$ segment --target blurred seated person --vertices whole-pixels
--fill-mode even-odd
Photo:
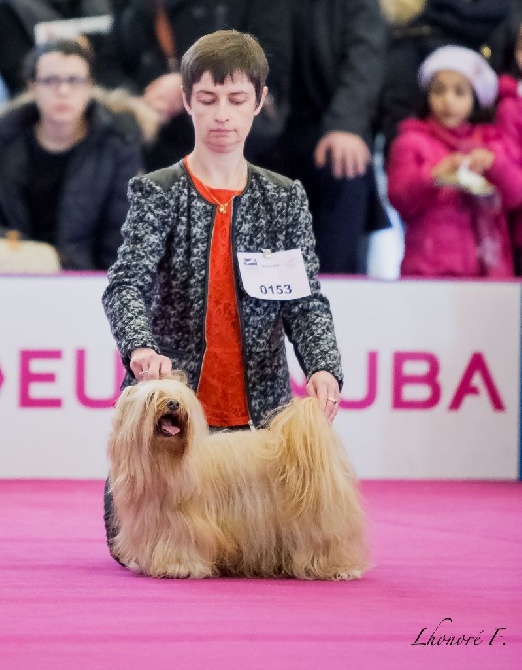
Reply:
[[[60,22],[69,22],[76,19],[79,29],[82,22],[89,21],[92,17],[111,16],[111,0],[0,0],[0,75],[4,80],[11,96],[21,93],[25,86],[23,71],[24,58],[35,45],[35,28],[52,23],[54,27]],[[111,43],[107,35],[94,33],[88,36],[97,55],[94,73],[96,80],[104,86],[113,87],[122,84],[122,72],[115,68]],[[54,34],[52,39],[74,37],[70,33],[66,35]]]
[[[246,159],[259,165],[264,166],[278,135],[282,130],[284,101],[290,66],[290,16],[287,0],[174,0],[113,0],[113,35],[115,50],[124,75],[133,80],[134,92],[143,93],[144,100],[159,114],[163,125],[156,142],[148,148],[145,154],[145,164],[148,171],[158,169],[177,162],[191,151],[194,143],[194,132],[190,118],[183,108],[179,63],[186,50],[200,37],[221,29],[234,29],[251,34],[257,38],[267,55],[270,70],[267,82],[269,92],[262,111],[256,118],[245,147]]]
[[[131,110],[114,112],[93,96],[92,52],[75,41],[62,40],[42,45],[29,54],[26,65],[28,92],[10,102],[0,114],[0,228],[16,230],[25,238],[50,243],[56,247],[63,270],[106,270],[115,259],[120,242],[120,229],[126,217],[128,206],[126,194],[128,181],[141,170],[141,135],[137,120]]]

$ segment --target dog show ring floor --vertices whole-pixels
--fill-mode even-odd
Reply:
[[[287,579],[240,579],[172,580],[141,577],[119,566],[108,555],[104,537],[101,481],[0,480],[0,667],[6,670],[150,670],[225,670],[386,670],[431,669],[512,670],[522,667],[522,483],[518,482],[438,481],[362,481],[361,486],[367,516],[373,566],[359,582],[300,581]]]

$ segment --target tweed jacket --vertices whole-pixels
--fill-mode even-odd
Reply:
[[[243,192],[234,199],[231,237],[248,406],[252,423],[257,426],[266,414],[292,398],[284,339],[286,332],[307,378],[319,370],[329,371],[342,383],[341,363],[328,300],[321,292],[317,277],[318,265],[307,200],[302,184],[249,164],[247,184]],[[191,388],[197,389],[205,347],[206,294],[208,278],[209,250],[216,208],[199,194],[181,162],[172,166],[131,180],[129,187],[130,209],[122,231],[124,240],[116,261],[109,271],[109,283],[103,295],[103,305],[127,372],[123,386],[135,382],[129,366],[131,352],[138,347],[149,347],[171,359],[174,367],[186,371]],[[236,252],[280,251],[301,248],[311,288],[311,296],[285,301],[262,300],[249,296],[243,286],[238,267]]]

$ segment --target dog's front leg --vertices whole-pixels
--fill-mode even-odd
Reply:
[[[179,578],[187,578],[200,579],[210,577],[214,575],[214,570],[212,564],[201,557],[193,550],[186,546],[173,549],[171,542],[160,540],[154,548],[150,563],[144,571],[154,577]]]
[[[158,538],[153,549],[147,572],[153,576],[158,577],[202,579],[213,576],[217,573],[215,565],[216,546],[214,541],[211,527],[201,523],[202,520],[194,516],[186,519],[180,514],[171,528],[171,532],[167,536]]]
[[[203,561],[198,561],[193,555],[189,561],[189,557],[169,554],[168,560],[161,560],[154,561],[154,565],[150,567],[149,574],[154,577],[175,578],[187,579],[185,578],[198,579],[212,577],[214,573],[211,565]],[[158,555],[163,552],[163,548],[159,545],[157,548]]]

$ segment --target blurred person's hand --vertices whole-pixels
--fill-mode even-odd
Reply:
[[[333,176],[337,178],[351,178],[364,175],[371,160],[370,150],[362,138],[353,133],[337,131],[333,131],[326,134],[318,143],[315,149],[314,158],[316,166],[320,169],[330,162]]]
[[[431,174],[433,179],[435,180],[446,177],[449,177],[455,174],[459,168],[467,158],[465,154],[458,152],[451,154],[443,159],[433,167]]]
[[[169,73],[156,79],[148,85],[144,92],[143,97],[144,101],[153,109],[158,113],[163,124],[180,113],[183,109],[183,103],[181,89],[181,73]]]
[[[468,166],[467,164],[468,169],[478,174],[482,174],[486,171],[493,165],[495,158],[495,154],[490,150],[483,148],[478,148],[471,151],[471,153],[467,156]]]

